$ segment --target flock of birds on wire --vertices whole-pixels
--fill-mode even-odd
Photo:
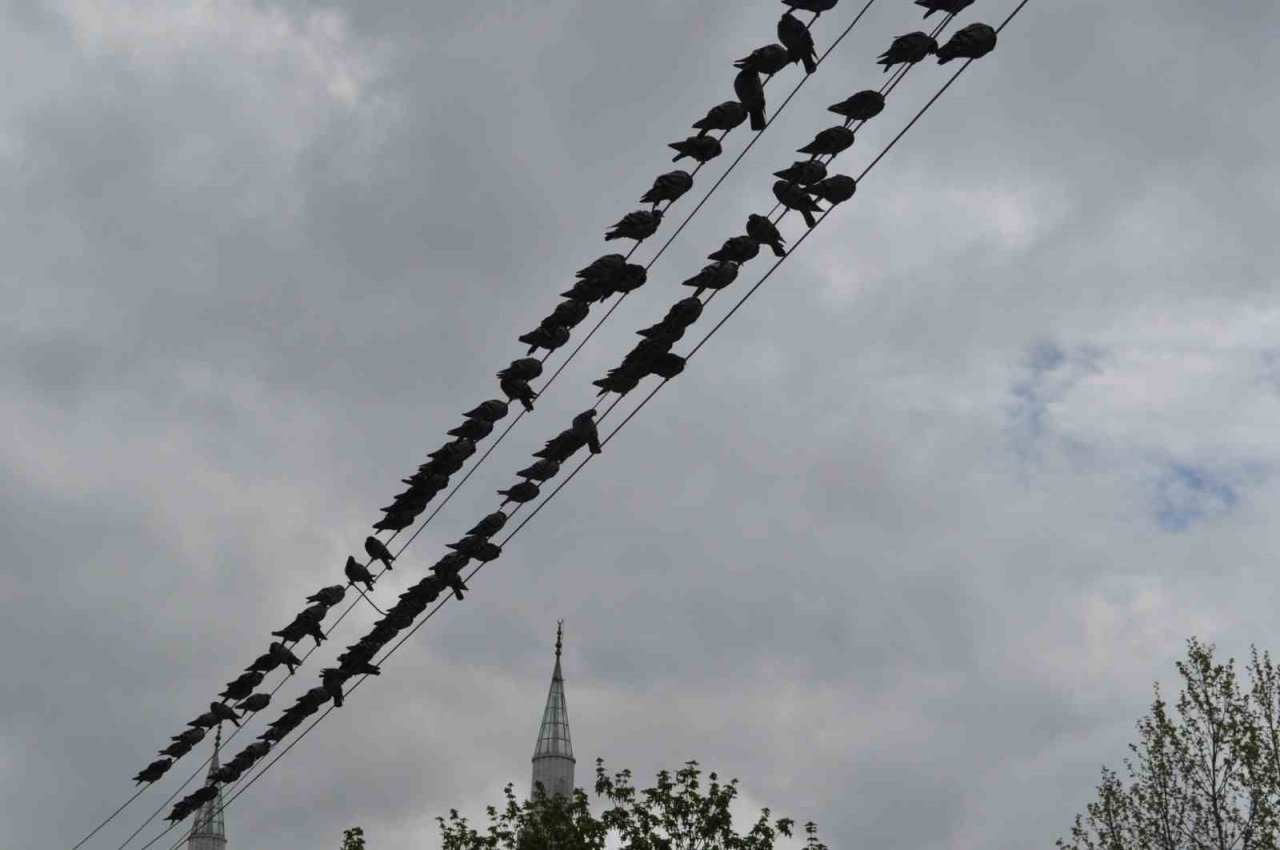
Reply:
[[[502,547],[491,540],[508,522],[507,504],[534,501],[545,484],[579,451],[602,452],[595,408],[576,415],[568,427],[546,443],[511,486],[498,492],[505,501],[481,519],[430,568],[431,573],[406,590],[368,633],[338,656],[338,666],[321,670],[319,684],[302,694],[253,742],[210,774],[209,782],[177,802],[166,819],[176,824],[216,797],[219,785],[235,782],[277,743],[328,702],[343,706],[345,682],[353,676],[380,674],[373,657],[446,591],[461,601],[467,589],[460,572],[472,561],[487,562],[501,557]],[[531,412],[538,395],[530,384],[542,374],[544,362],[530,355],[563,347],[594,305],[639,288],[647,281],[646,267],[628,262],[629,255],[614,253],[599,257],[577,272],[575,282],[552,312],[519,338],[529,351],[496,374],[502,398],[486,399],[463,414],[464,421],[447,433],[453,439],[429,453],[372,528],[396,533],[410,526],[508,414],[511,401]],[[348,556],[344,571],[347,583],[324,587],[306,598],[307,606],[272,636],[279,637],[194,720],[133,778],[139,783],[154,783],[224,720],[239,727],[241,719],[268,708],[272,695],[256,691],[268,673],[283,665],[291,676],[302,662],[291,649],[308,636],[319,646],[327,637],[321,625],[330,609],[343,601],[350,586],[363,596],[375,586],[374,562],[391,571],[396,557],[381,539],[371,535],[364,542],[367,563]],[[750,214],[743,235],[732,236],[707,258],[712,262],[681,283],[694,293],[674,303],[660,321],[638,331],[641,341],[595,384],[601,395],[628,393],[650,374],[669,380],[684,371],[685,359],[671,350],[703,312],[702,293],[721,290],[734,282],[741,267],[766,247],[778,258],[786,256],[785,239],[769,216]],[[777,24],[778,42],[761,47],[735,63],[734,100],[719,103],[692,125],[697,134],[670,144],[677,161],[687,158],[703,164],[723,153],[714,131],[727,133],[747,121],[755,132],[767,125],[763,79],[797,62],[810,74],[817,69],[817,56],[810,28],[792,12],[814,12],[814,19],[835,7],[837,0],[781,0],[789,8]],[[885,108],[883,93],[865,89],[828,108],[844,122],[823,130],[797,152],[808,156],[774,173],[773,195],[785,210],[798,212],[811,229],[823,201],[834,206],[851,198],[857,189],[854,177],[827,173],[829,161],[854,143],[853,123],[871,120]],[[983,57],[996,47],[996,30],[976,22],[961,29],[940,46],[933,35],[918,31],[897,37],[878,59],[885,71],[936,55],[939,63]],[[640,200],[651,208],[629,212],[609,229],[604,239],[644,241],[661,227],[664,209],[693,188],[694,176],[676,169],[658,176]],[[928,16],[943,11],[948,20],[975,0],[913,0]]]

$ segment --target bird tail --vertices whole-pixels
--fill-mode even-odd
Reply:
[[[800,211],[808,228],[813,228],[816,224],[816,220],[811,212],[806,209],[801,209]]]
[[[744,58],[734,62],[734,67],[740,70],[746,70],[749,64],[749,60]]]
[[[655,205],[659,202],[653,196],[654,192],[650,191],[644,194],[640,199],[640,203],[650,203]]]
[[[767,122],[764,107],[760,106],[750,110],[750,122],[752,131],[760,131],[766,128]]]
[[[817,68],[817,65],[812,55],[805,55],[802,59],[805,68],[806,74],[814,74]]]
[[[709,132],[709,130],[704,128],[699,130],[697,137],[700,138],[707,135]]]
[[[956,56],[949,54],[943,54],[940,50],[937,55],[938,55],[938,64],[943,65],[956,58]]]
[[[605,237],[605,241],[610,241],[616,239],[622,238],[622,236],[615,232],[608,232]]]
[[[775,256],[780,258],[786,256],[786,252],[779,243],[770,243],[770,246]]]
[[[684,152],[679,152],[672,160],[673,163],[677,162],[686,157],[690,155]]]

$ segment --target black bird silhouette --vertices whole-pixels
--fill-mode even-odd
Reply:
[[[540,489],[535,483],[526,480],[516,484],[505,490],[499,490],[497,493],[506,497],[506,501],[521,503],[527,502],[536,498],[540,493]]]
[[[173,736],[171,740],[183,743],[192,746],[200,742],[204,738],[206,733],[204,729],[197,728],[193,728],[185,731],[176,736]]]
[[[467,586],[460,575],[454,573],[449,576],[448,581],[448,585],[458,600],[461,601],[464,599],[464,591],[468,590]]]
[[[789,11],[780,18],[777,27],[778,40],[786,47],[790,61],[803,63],[806,73],[811,74],[816,71],[816,52],[813,38],[806,25]]]
[[[236,700],[241,699],[250,694],[264,678],[264,673],[257,671],[247,671],[230,683],[226,687],[219,695],[226,698]]]
[[[748,70],[758,74],[771,75],[776,74],[794,61],[787,48],[780,44],[775,43],[756,49],[749,55],[735,62],[734,66],[740,70]]]
[[[456,573],[464,567],[471,558],[467,553],[454,551],[447,554],[437,561],[430,569],[435,574],[441,576],[446,576],[453,573]]]
[[[525,380],[513,378],[503,378],[500,382],[500,389],[508,398],[520,401],[526,411],[533,411],[533,401],[537,398],[537,394]]]
[[[815,157],[822,155],[835,155],[847,149],[853,145],[855,137],[853,130],[843,126],[833,126],[819,132],[809,144],[801,148],[797,152],[810,154]]]
[[[864,121],[874,117],[881,113],[885,106],[885,97],[876,90],[863,90],[852,95],[841,102],[828,107],[828,111],[844,116],[849,121]]]
[[[179,822],[186,818],[195,809],[187,806],[185,799],[175,804],[170,813],[166,816],[166,820],[173,823]]]
[[[496,373],[497,378],[514,378],[527,381],[536,379],[543,373],[543,367],[542,362],[535,358],[527,357],[512,361],[508,366]]]
[[[805,186],[809,186],[823,180],[827,175],[827,170],[825,164],[815,159],[794,162],[789,168],[774,172],[774,176],[786,180]]]
[[[466,419],[463,424],[452,429],[447,432],[450,436],[463,437],[476,441],[487,437],[492,431],[494,426],[493,422],[481,419]]]
[[[567,291],[560,293],[561,297],[586,305],[607,299],[612,292],[610,279],[601,277],[575,281],[574,285]]]
[[[757,72],[748,69],[739,72],[734,78],[734,89],[741,103],[747,108],[751,122],[751,130],[756,131],[761,131],[767,126],[765,97],[762,82]]]
[[[221,720],[229,721],[239,729],[239,723],[238,716],[232,707],[220,702],[211,702],[209,711]]]
[[[467,532],[470,535],[475,535],[485,537],[489,537],[499,532],[505,525],[508,519],[507,514],[501,511],[496,511],[487,515],[483,518]]]
[[[488,562],[496,559],[502,555],[502,547],[489,541],[485,541],[476,547],[472,554],[475,559],[482,562]]]
[[[684,357],[669,352],[652,360],[648,368],[651,373],[668,380],[677,376],[683,372],[686,361]]]
[[[255,671],[269,672],[279,666],[280,662],[269,654],[260,655],[247,669]]]
[[[970,59],[979,59],[994,50],[997,42],[997,33],[991,26],[981,23],[973,23],[956,32],[949,41],[937,49],[939,64],[944,64],[957,58]]]
[[[571,429],[566,429],[547,442],[543,449],[533,453],[533,457],[552,459],[563,463],[585,444]]]
[[[213,728],[219,724],[219,717],[211,712],[207,712],[202,714],[193,720],[188,722],[188,725],[208,729]]]
[[[365,565],[361,564],[353,557],[349,556],[344,569],[344,573],[347,578],[352,584],[361,583],[365,584],[368,591],[373,591],[374,578]]]
[[[508,412],[508,403],[498,399],[490,399],[482,403],[463,415],[468,418],[480,419],[491,422],[495,422],[504,418]]]
[[[898,64],[915,64],[938,50],[937,40],[923,32],[918,31],[895,38],[888,49],[878,59],[878,64],[884,65],[884,72],[889,71],[892,66]]]
[[[807,191],[812,195],[833,204],[839,204],[851,198],[856,193],[856,183],[855,179],[846,175],[838,174],[827,178],[811,186],[807,187]]]
[[[692,136],[680,141],[667,144],[669,147],[677,151],[677,155],[671,161],[676,162],[685,157],[689,157],[700,163],[704,163],[722,154],[722,148],[719,140],[711,136]]]
[[[238,703],[237,707],[243,712],[242,716],[261,711],[270,705],[271,698],[270,694],[266,693],[255,693],[246,698]]]
[[[703,311],[703,305],[700,299],[691,296],[676,302],[671,306],[660,324],[669,327],[687,328],[697,321]]]
[[[333,701],[335,707],[342,707],[344,703],[343,684],[351,674],[339,668],[327,668],[321,671],[322,685]]]
[[[371,559],[381,561],[387,570],[391,569],[395,558],[382,541],[373,536],[368,536],[364,543],[364,549]]]
[[[481,545],[487,542],[486,538],[472,535],[467,535],[459,540],[449,544],[447,544],[447,548],[465,555],[470,558],[475,557],[475,554]]]
[[[647,269],[643,266],[636,264],[627,264],[620,275],[611,281],[612,291],[618,293],[624,293],[632,291],[643,285],[647,280]]]
[[[794,10],[813,12],[818,15],[835,7],[837,0],[782,0],[783,4]]]
[[[325,605],[331,607],[341,602],[345,596],[345,586],[341,585],[327,586],[307,597],[306,601]]]
[[[593,408],[577,415],[572,419],[571,429],[588,447],[591,454],[600,454],[602,450],[595,421],[597,410]]]
[[[723,130],[728,131],[736,128],[748,118],[747,108],[737,100],[723,102],[711,108],[704,117],[695,122],[692,126],[700,131],[698,137],[704,136],[712,130]]]
[[[366,660],[354,660],[349,663],[344,662],[343,667],[353,675],[380,675],[381,671],[379,667]]]
[[[296,668],[301,662],[283,643],[277,642],[273,642],[269,647],[269,654],[277,660],[278,664],[283,664],[287,667],[290,674],[294,673]]]
[[[222,765],[216,770],[211,773],[211,777],[216,783],[225,784],[236,781],[243,772],[240,768],[229,764]]]
[[[690,190],[693,185],[693,177],[687,172],[683,170],[675,170],[661,175],[656,178],[651,189],[641,197],[640,202],[653,204],[655,208],[662,201],[674,202]]]
[[[192,744],[187,744],[181,741],[174,741],[165,748],[159,751],[160,755],[168,756],[175,759],[180,758],[192,749]]]
[[[411,525],[416,518],[416,514],[412,512],[391,512],[385,517],[373,525],[372,528],[379,531],[391,530],[392,531],[399,531]]]
[[[923,18],[926,19],[935,12],[939,11],[950,14],[957,14],[972,4],[975,0],[915,0],[915,5],[922,7],[926,10]]]
[[[746,234],[762,245],[768,245],[777,257],[784,257],[786,252],[783,246],[785,241],[776,227],[768,217],[757,214],[751,214],[747,220],[746,229]]]
[[[606,241],[624,238],[642,241],[652,235],[657,229],[661,222],[663,214],[663,210],[639,210],[629,213],[611,227],[605,237]]]
[[[720,249],[708,255],[708,259],[719,261],[730,260],[741,264],[754,258],[758,255],[760,246],[756,241],[748,236],[734,236],[725,241]]]
[[[703,267],[698,273],[682,282],[682,285],[695,287],[694,298],[698,297],[706,289],[718,290],[726,287],[736,280],[739,268],[738,263],[731,261],[717,261]]]
[[[622,272],[626,264],[626,257],[618,252],[599,257],[587,266],[577,271],[575,275],[578,279],[589,280],[611,280]]]
[[[564,301],[555,308],[552,315],[562,326],[573,328],[589,315],[589,306],[577,301]]]
[[[571,337],[570,329],[561,325],[555,325],[554,327],[546,328],[541,326],[535,330],[518,337],[519,341],[530,346],[528,353],[533,354],[540,348],[545,349],[549,352],[557,349],[567,343]]]
[[[521,477],[539,482],[548,480],[555,476],[560,471],[560,463],[554,460],[540,459],[525,469],[520,470],[517,474]]]
[[[645,375],[637,368],[624,368],[620,367],[610,370],[606,377],[593,382],[594,385],[600,388],[600,397],[611,392],[624,395],[634,389]]]
[[[809,228],[813,227],[817,224],[812,212],[821,212],[822,208],[798,185],[784,180],[778,180],[773,187],[773,191],[778,201],[788,208],[800,212]]]

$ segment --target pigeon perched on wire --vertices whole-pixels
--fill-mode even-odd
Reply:
[[[504,378],[511,377],[523,380],[534,380],[542,374],[543,368],[542,362],[535,358],[527,357],[512,361],[508,366],[496,373],[497,378]]]
[[[185,755],[191,750],[193,745],[180,741],[174,741],[158,752],[159,755],[168,756],[177,759]]]
[[[655,233],[661,222],[663,214],[663,210],[639,210],[629,213],[611,227],[605,237],[606,241],[625,238],[642,241]]]
[[[227,685],[225,689],[218,695],[228,699],[237,700],[249,696],[266,675],[260,671],[247,671]]]
[[[533,457],[552,459],[563,463],[585,444],[572,429],[566,429],[547,442],[543,448],[533,453]]]
[[[399,531],[412,525],[416,518],[416,513],[407,512],[390,512],[381,520],[372,525],[373,529],[379,531]]]
[[[191,728],[175,736],[173,736],[171,740],[182,743],[189,746],[193,746],[203,740],[206,734],[205,730],[200,728]]]
[[[474,441],[483,439],[491,433],[495,423],[481,419],[466,419],[464,423],[446,432],[451,436],[468,438]]]
[[[839,204],[851,198],[856,193],[856,183],[855,179],[846,175],[838,174],[827,178],[813,185],[807,187],[807,191],[812,195],[833,204]]]
[[[746,229],[746,234],[759,243],[770,247],[776,257],[780,258],[786,256],[786,252],[783,246],[785,241],[780,232],[768,217],[757,214],[751,214],[747,220]]]
[[[306,601],[314,603],[326,605],[331,607],[341,602],[345,596],[345,586],[341,585],[327,586],[306,598]]]
[[[804,219],[807,227],[811,228],[816,225],[816,220],[813,215],[814,212],[822,212],[822,208],[797,184],[783,180],[778,180],[773,187],[773,191],[777,200],[789,209],[799,212]]]
[[[647,368],[651,373],[668,380],[672,379],[682,373],[685,367],[686,359],[673,353],[669,352],[651,360]]]
[[[474,535],[484,537],[490,537],[499,532],[506,524],[508,517],[503,511],[496,511],[487,515],[468,531],[468,535]]]
[[[559,294],[564,298],[587,305],[605,300],[612,294],[612,290],[609,279],[605,278],[578,279],[570,289]]]
[[[884,72],[889,71],[892,66],[899,64],[915,64],[938,50],[938,45],[934,38],[923,32],[918,31],[895,38],[888,49],[878,58],[877,62],[884,66]]]
[[[212,702],[210,705],[210,712],[216,716],[221,721],[229,721],[239,729],[239,716],[232,707],[220,702]]]
[[[210,712],[206,712],[191,721],[186,725],[202,728],[209,729],[216,727],[220,721],[217,715]]]
[[[924,19],[928,19],[934,12],[943,12],[949,14],[957,14],[972,4],[975,0],[915,0],[915,4],[925,9]]]
[[[375,579],[365,565],[361,564],[353,557],[349,555],[344,570],[344,574],[351,584],[363,583],[368,591],[372,591]]]
[[[835,155],[847,149],[853,145],[856,136],[851,129],[843,126],[835,126],[820,131],[810,143],[798,150],[798,152],[810,154],[815,157],[823,155]]]
[[[514,378],[503,378],[500,383],[500,389],[509,399],[518,400],[527,412],[532,412],[533,408],[533,401],[537,398],[537,394],[530,386],[526,380]]]
[[[571,328],[575,327],[589,315],[590,307],[577,301],[564,301],[555,308],[551,315],[559,324]]]
[[[600,454],[602,450],[596,425],[597,410],[593,408],[577,415],[572,419],[571,430],[583,440],[592,454]]]
[[[383,542],[374,536],[368,536],[364,543],[364,549],[371,559],[381,561],[387,570],[391,570],[395,557],[387,548]]]
[[[657,176],[652,186],[639,200],[643,203],[650,203],[656,208],[663,201],[673,202],[677,200],[690,190],[694,183],[693,178],[689,173],[683,170],[676,170]]]
[[[546,459],[540,459],[528,467],[519,471],[516,475],[531,480],[541,482],[551,479],[560,471],[561,464],[557,461]]]
[[[561,325],[557,325],[550,327],[540,326],[535,330],[520,336],[517,340],[530,346],[527,353],[533,354],[540,349],[544,349],[550,352],[560,348],[570,340],[571,334],[569,329]]]
[[[673,327],[686,328],[693,324],[702,314],[704,306],[699,298],[691,296],[676,302],[670,307],[661,322],[637,332],[641,336],[651,336],[658,331]]]
[[[815,47],[812,35],[806,25],[788,11],[780,19],[777,25],[777,33],[779,40],[786,49],[791,62],[801,62],[807,74],[813,74],[817,68]]]
[[[497,493],[506,497],[504,505],[508,502],[524,503],[537,498],[540,493],[540,489],[535,483],[526,480],[516,484],[505,490],[499,490]]]
[[[782,0],[783,4],[789,7],[793,10],[802,11],[807,11],[815,13],[815,18],[824,12],[829,11],[834,8],[838,0]]]
[[[626,257],[619,253],[611,253],[597,258],[585,267],[574,273],[577,278],[585,280],[610,280],[622,273],[627,261]]]
[[[471,557],[467,553],[454,551],[443,556],[430,568],[431,572],[439,576],[444,577],[450,574],[456,573],[466,566]]]
[[[733,63],[735,68],[769,76],[779,72],[794,61],[787,48],[780,44],[775,43],[756,49],[748,56]]]
[[[880,92],[873,90],[863,90],[852,95],[839,103],[830,106],[827,110],[845,117],[849,122],[858,121],[865,121],[876,116],[882,112],[885,106],[885,98]]]
[[[241,710],[243,716],[261,711],[270,705],[271,695],[267,693],[254,693],[237,704],[237,708]]]
[[[815,159],[796,161],[791,166],[774,173],[775,177],[793,182],[803,186],[809,186],[818,182],[827,176],[827,170],[825,164]]]
[[[672,161],[677,163],[681,158],[689,157],[700,163],[705,163],[721,154],[722,148],[720,141],[712,136],[700,135],[689,137],[681,141],[671,143],[667,146],[678,152]]]
[[[699,137],[705,136],[709,131],[718,130],[730,131],[742,124],[748,117],[747,109],[742,103],[736,100],[723,102],[711,108],[704,117],[695,122],[692,127],[699,130]]]
[[[739,268],[738,263],[731,261],[717,261],[703,267],[698,273],[682,282],[684,286],[695,287],[694,298],[699,297],[705,289],[717,290],[725,288],[736,280]]]
[[[463,414],[468,418],[480,419],[491,422],[495,422],[505,417],[508,412],[508,403],[498,399],[490,399]]]
[[[335,707],[341,708],[344,704],[343,684],[350,674],[338,668],[327,668],[321,671],[323,686],[333,702]]]
[[[759,254],[760,244],[750,237],[741,235],[732,237],[725,241],[720,249],[708,255],[708,259],[719,261],[733,261],[741,264],[754,258]]]
[[[269,647],[268,653],[270,657],[276,661],[277,666],[282,664],[286,666],[289,674],[293,674],[298,666],[301,664],[301,660],[288,648],[283,643],[277,642],[272,642]]]
[[[994,50],[997,42],[997,33],[991,26],[981,23],[973,23],[956,32],[949,41],[937,49],[937,53],[939,64],[944,64],[955,59],[979,59]]]
[[[734,80],[734,89],[741,103],[747,108],[753,131],[761,131],[767,126],[766,109],[766,104],[763,85],[758,73],[749,69],[739,71]]]

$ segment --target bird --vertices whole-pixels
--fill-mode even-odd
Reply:
[[[352,675],[361,675],[365,676],[372,675],[380,675],[381,671],[379,667],[366,660],[354,660],[349,663],[344,662],[343,667],[349,671]]]
[[[619,253],[611,253],[597,258],[585,267],[577,271],[575,277],[582,279],[608,279],[621,272],[626,263],[626,257]]]
[[[331,606],[335,605],[341,602],[345,596],[345,586],[341,585],[327,586],[306,598],[306,601]]]
[[[997,33],[991,26],[981,23],[973,23],[956,32],[949,41],[936,50],[940,66],[956,58],[977,59],[989,54],[995,47],[997,42]]]
[[[571,337],[571,331],[563,326],[558,325],[549,329],[541,326],[534,331],[525,334],[519,337],[519,341],[529,345],[528,354],[533,354],[540,348],[545,349],[549,352],[557,349],[567,343]]]
[[[601,454],[602,450],[595,421],[597,410],[593,408],[574,416],[570,429],[583,440],[592,454]]]
[[[884,72],[889,71],[892,66],[898,64],[912,64],[917,63],[938,50],[938,45],[934,38],[923,32],[918,31],[895,38],[888,49],[878,59],[878,64],[884,65]]]
[[[707,256],[710,260],[730,260],[741,264],[750,260],[757,256],[759,252],[759,243],[747,236],[733,236],[725,241],[720,249]]]
[[[382,531],[390,530],[395,531],[401,530],[412,524],[416,518],[416,514],[408,512],[395,512],[390,513],[371,527],[375,530]]]
[[[483,518],[467,532],[470,535],[475,535],[485,537],[489,537],[499,532],[506,524],[508,517],[503,511],[496,511],[487,515]]]
[[[503,378],[500,383],[500,389],[508,398],[520,401],[526,411],[533,411],[533,401],[537,398],[537,394],[525,380],[513,378]]]
[[[526,480],[518,483],[505,490],[499,490],[497,493],[506,497],[506,501],[520,503],[528,502],[538,497],[540,490],[538,486],[534,483]]]
[[[822,180],[815,184],[807,187],[807,191],[812,195],[833,204],[839,204],[851,198],[856,191],[856,183],[855,179],[846,175],[838,174]]]
[[[464,423],[446,432],[451,436],[468,438],[474,441],[487,437],[493,431],[494,423],[481,419],[465,419]]]
[[[623,293],[632,291],[643,285],[647,280],[647,270],[644,266],[627,263],[621,273],[611,281],[612,292]]]
[[[668,380],[672,379],[682,373],[685,367],[686,358],[669,352],[652,360],[649,367],[651,373]]]
[[[461,602],[464,598],[463,592],[469,590],[461,576],[455,573],[449,576],[448,583],[450,588],[454,593],[457,599]]]
[[[799,211],[810,229],[817,224],[812,212],[821,212],[822,208],[798,185],[784,180],[778,180],[773,187],[773,191],[778,201],[788,208]]]
[[[663,214],[663,210],[638,210],[629,213],[611,227],[605,237],[606,241],[624,238],[642,241],[652,235],[657,229],[661,222]]]
[[[588,316],[590,310],[589,305],[576,301],[563,301],[553,311],[552,316],[563,326],[573,328]]]
[[[441,576],[447,576],[448,574],[455,573],[462,569],[470,559],[470,555],[464,552],[453,551],[447,554],[437,561],[430,569],[432,573]]]
[[[600,387],[600,397],[611,392],[620,395],[624,395],[635,388],[644,375],[638,368],[624,368],[620,367],[610,370],[606,377],[592,382],[594,386]]]
[[[768,245],[776,256],[780,258],[786,256],[786,252],[783,246],[785,240],[771,220],[765,216],[757,214],[751,214],[747,220],[746,229],[746,234],[762,245]]]
[[[171,740],[193,746],[198,743],[204,738],[206,733],[204,729],[198,728],[193,728],[187,730],[172,738]]]
[[[835,7],[837,0],[782,0],[782,2],[793,10],[806,11],[815,13],[815,17],[826,11],[828,11]]]
[[[787,168],[774,173],[775,177],[797,183],[803,186],[809,186],[822,180],[828,175],[825,164],[815,159],[796,161]]]
[[[192,749],[192,745],[181,741],[174,741],[165,748],[159,751],[158,754],[171,757],[175,759],[180,758]]]
[[[212,728],[218,725],[220,721],[217,715],[211,712],[207,712],[188,722],[188,725],[203,728]]]
[[[221,720],[225,720],[230,722],[238,728],[239,724],[238,716],[232,707],[220,702],[211,702],[209,711]]]
[[[757,49],[747,56],[734,62],[734,67],[740,70],[748,70],[758,74],[771,75],[778,73],[794,61],[787,48],[780,44],[773,43]]]
[[[290,674],[293,674],[296,668],[301,662],[283,643],[277,642],[272,642],[269,647],[269,653],[277,662],[277,664],[283,664],[287,667]]]
[[[505,417],[508,412],[508,404],[504,401],[497,399],[490,399],[482,403],[463,415],[468,418],[480,419],[491,422],[495,422]]]
[[[241,699],[250,694],[264,678],[265,674],[259,671],[247,671],[230,683],[226,687],[219,695],[226,698],[236,700]]]
[[[489,541],[484,541],[473,550],[472,555],[476,560],[487,563],[500,557],[502,553],[502,547]]]
[[[688,327],[698,320],[703,310],[703,305],[700,299],[692,296],[676,302],[671,306],[661,322],[655,325],[637,332],[643,336],[651,335],[654,330],[667,327]]]
[[[722,147],[719,140],[711,136],[698,135],[678,142],[669,143],[668,147],[676,150],[677,154],[672,161],[676,162],[685,157],[689,157],[700,163],[704,163],[722,154]]]
[[[728,131],[734,129],[743,123],[748,117],[747,109],[743,104],[736,100],[721,102],[710,109],[705,116],[694,123],[692,127],[699,130],[699,137],[705,136],[710,130],[721,130]]]
[[[536,379],[543,373],[543,366],[541,361],[535,358],[527,357],[512,361],[508,366],[496,373],[497,378],[506,378],[510,377],[528,381]]]
[[[368,536],[364,543],[364,549],[371,559],[381,561],[386,569],[390,570],[395,559],[382,541],[373,536]]]
[[[521,477],[536,481],[546,481],[558,474],[561,464],[557,461],[545,459],[540,459],[527,468],[520,470],[517,474]]]
[[[698,273],[682,282],[684,286],[696,287],[694,297],[699,297],[703,291],[707,289],[718,290],[726,287],[736,280],[739,268],[738,263],[731,261],[717,261],[703,267]]]
[[[607,299],[612,292],[609,278],[578,279],[570,289],[559,294],[564,298],[587,305]]]
[[[924,19],[928,18],[935,12],[941,11],[950,14],[957,14],[972,4],[975,0],[915,0],[915,4],[925,9]]]
[[[734,90],[740,101],[747,108],[750,118],[752,131],[761,131],[767,126],[765,97],[762,82],[757,72],[749,69],[739,71],[734,80]]]
[[[782,15],[777,25],[778,39],[786,49],[791,62],[802,62],[807,75],[816,72],[816,52],[812,35],[806,25],[788,11]]]
[[[693,177],[687,172],[683,170],[676,170],[660,175],[655,179],[651,189],[640,198],[641,203],[649,203],[655,207],[663,201],[675,202],[693,187]]]
[[[585,444],[572,429],[566,429],[550,440],[546,442],[543,449],[533,453],[534,457],[556,460],[563,463]]]
[[[885,106],[885,98],[880,92],[873,90],[864,90],[856,93],[838,103],[828,107],[828,111],[844,116],[849,121],[866,121],[881,113]]]
[[[322,685],[333,701],[335,707],[342,707],[344,703],[343,684],[350,674],[339,668],[327,668],[321,671]]]
[[[270,705],[271,695],[267,693],[255,693],[246,698],[238,703],[237,707],[243,712],[243,716],[261,711]]]
[[[835,155],[847,149],[853,145],[855,137],[853,130],[843,126],[833,126],[819,132],[810,143],[798,150],[798,152],[810,154],[815,157],[822,155]]]
[[[374,578],[366,566],[361,564],[353,557],[349,555],[343,572],[351,584],[364,583],[368,591],[373,591]]]
[[[471,535],[467,535],[459,540],[449,544],[447,544],[447,548],[465,555],[469,558],[474,557],[478,547],[487,542],[486,538]]]

